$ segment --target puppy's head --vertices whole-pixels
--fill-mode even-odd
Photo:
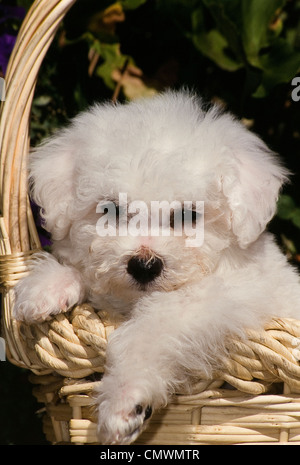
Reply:
[[[121,106],[97,105],[74,119],[71,125],[34,151],[31,157],[30,172],[34,201],[41,206],[46,229],[51,233],[56,253],[63,259],[81,269],[93,294],[109,294],[129,300],[149,291],[158,290],[168,291],[192,282],[213,271],[228,248],[246,249],[259,237],[274,214],[279,191],[288,173],[259,138],[247,130],[230,115],[222,113],[216,106],[204,111],[199,100],[185,92],[176,93],[167,92],[152,99],[140,101]],[[191,234],[201,231],[204,219],[204,234],[200,241],[192,243]],[[180,228],[189,216],[191,229]],[[163,215],[164,205],[169,208]]]

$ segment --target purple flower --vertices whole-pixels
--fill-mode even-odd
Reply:
[[[25,9],[22,7],[5,5],[1,4],[0,7],[0,67],[4,75],[6,71],[9,58],[14,46],[16,39],[16,34],[15,30],[12,26],[12,24],[19,23],[22,21],[26,13]]]
[[[0,36],[0,66],[4,75],[5,75],[8,62],[9,58],[14,46],[16,39],[16,37],[8,34],[4,34]]]

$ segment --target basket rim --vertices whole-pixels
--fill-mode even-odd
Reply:
[[[54,38],[61,21],[76,0],[36,0],[30,8],[23,22],[9,61],[5,78],[6,86],[6,100],[1,104],[0,115],[0,183],[1,215],[0,230],[1,254],[6,254],[25,252],[32,249],[40,248],[40,244],[34,223],[27,193],[27,170],[26,165],[29,148],[29,121],[32,102],[37,78],[40,67],[46,53]]]

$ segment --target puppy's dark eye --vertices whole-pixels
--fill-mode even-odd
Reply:
[[[201,215],[201,214],[194,210],[191,210],[183,209],[181,210],[177,210],[173,211],[170,215],[170,225],[172,229],[176,228],[176,226],[183,225],[184,223],[188,223],[194,225],[195,225],[198,220],[200,219]]]
[[[182,223],[183,225],[184,219],[184,210],[181,210],[177,209],[172,211],[170,215],[170,227],[173,229],[175,229],[179,227],[181,228]]]
[[[181,211],[178,211],[177,209],[177,213],[172,210],[172,212],[170,214],[170,226],[173,230],[175,228],[175,224],[177,224],[175,221],[175,214],[176,216],[176,220],[177,222],[177,215],[181,215]],[[181,218],[180,221],[181,223]]]
[[[183,221],[190,221],[194,226],[199,219],[200,219],[201,215],[201,214],[194,210],[184,210],[183,213]]]
[[[119,207],[116,203],[112,201],[108,201],[108,202],[104,204],[104,202],[100,202],[97,207],[96,211],[97,213],[101,213],[103,215],[109,215],[117,219],[118,219],[119,215]]]

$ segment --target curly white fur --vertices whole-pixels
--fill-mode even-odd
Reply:
[[[97,308],[110,311],[113,317],[119,316],[124,321],[109,339],[106,372],[98,393],[99,415],[99,438],[104,443],[131,443],[144,428],[152,411],[167,402],[169,396],[183,385],[187,388],[190,379],[200,373],[210,374],[225,353],[224,340],[227,334],[243,335],[244,329],[260,327],[273,316],[300,318],[300,288],[297,273],[288,263],[265,228],[275,212],[278,193],[288,174],[276,157],[257,136],[251,133],[229,114],[223,113],[215,105],[205,111],[200,99],[186,92],[169,91],[152,99],[121,105],[97,105],[74,119],[71,125],[37,148],[31,156],[30,171],[33,199],[41,206],[46,228],[51,233],[53,241],[53,256],[47,256],[36,265],[31,274],[16,286],[15,317],[29,322],[42,320],[87,298]],[[204,243],[200,248],[185,247],[185,237],[131,237],[101,237],[96,233],[97,205],[100,201],[116,201],[120,192],[126,193],[129,201],[178,200],[205,201],[205,226]],[[129,259],[143,256],[158,257],[163,269],[152,281],[141,286],[128,271]]]

